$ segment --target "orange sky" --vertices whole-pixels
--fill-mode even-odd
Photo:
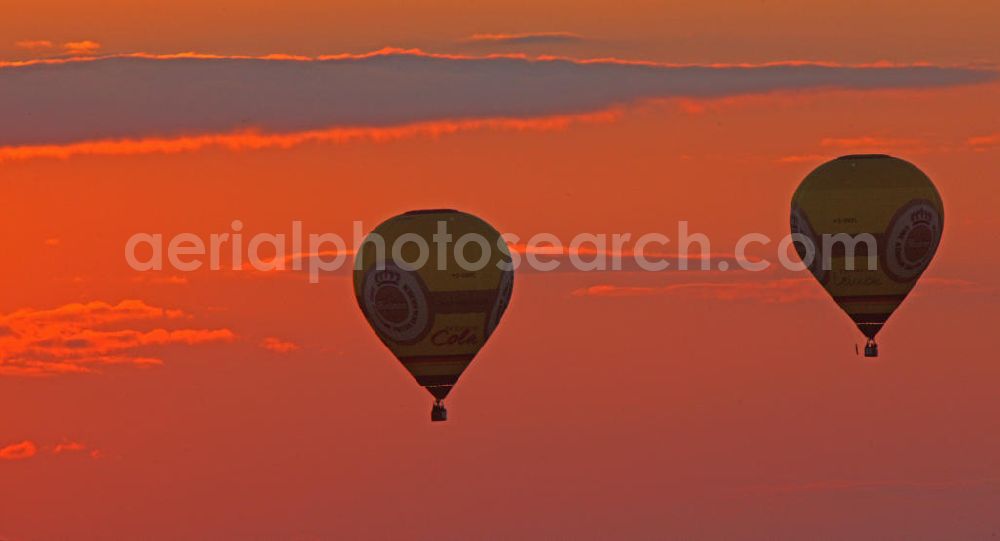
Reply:
[[[23,147],[65,149],[97,139],[16,139],[35,126],[0,119],[0,242],[0,357],[32,355],[47,377],[5,362],[0,371],[0,539],[114,538],[734,538],[982,538],[1000,532],[1000,412],[993,335],[997,326],[996,179],[1000,173],[1000,82],[916,88],[835,89],[795,87],[708,96],[624,96],[595,109],[557,110],[571,95],[508,115],[456,114],[385,126],[324,126],[323,133],[362,130],[360,137],[307,137],[291,129],[259,148],[182,144],[192,138],[248,138],[243,126],[178,133],[148,129],[106,151],[52,159]],[[853,354],[861,334],[816,285],[791,272],[519,273],[505,320],[449,398],[450,422],[430,425],[427,397],[377,340],[358,310],[347,273],[311,284],[302,272],[136,273],[123,260],[124,241],[135,232],[222,233],[238,218],[247,232],[286,232],[295,219],[309,230],[349,234],[353,219],[371,228],[390,216],[415,208],[458,207],[518,235],[661,231],[673,237],[679,219],[711,237],[714,251],[728,253],[743,233],[786,234],[790,194],[807,173],[827,159],[854,152],[887,152],[914,162],[935,181],[948,214],[941,248],[921,282],[879,336],[883,356],[873,363]],[[0,61],[60,57],[66,47],[105,54],[199,52],[227,55],[364,53],[391,46],[475,57],[499,52],[705,64],[803,61],[988,67],[997,63],[996,2],[793,3],[755,2],[607,5],[590,2],[356,4],[235,2],[81,3],[45,1],[5,6],[0,22]],[[469,41],[472,34],[518,34],[572,32],[570,38]],[[89,348],[44,348],[28,342],[57,336],[87,337]],[[178,152],[146,152],[164,141]]]

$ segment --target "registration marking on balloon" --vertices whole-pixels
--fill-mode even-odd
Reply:
[[[509,304],[513,288],[513,270],[506,270],[502,275],[498,294],[489,318],[486,325],[484,335],[487,339],[493,333]]]

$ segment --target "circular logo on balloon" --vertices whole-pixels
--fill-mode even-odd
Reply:
[[[805,239],[796,239],[793,243],[796,252],[804,264],[810,254],[812,257],[807,266],[809,270],[822,285],[829,279],[829,270],[822,269],[822,262],[821,245],[815,232],[804,211],[795,204],[791,210],[790,225],[791,233],[802,235]],[[807,242],[812,246],[807,246]]]
[[[940,214],[935,206],[928,200],[914,200],[899,210],[890,222],[885,237],[883,269],[888,276],[894,280],[901,282],[909,281],[919,276],[925,269],[934,255],[940,240],[942,222]]]
[[[496,328],[508,305],[512,294],[513,282],[513,271],[507,270],[502,273],[498,291],[498,295],[486,324],[485,333],[485,337],[488,338]]]
[[[384,337],[394,342],[407,344],[419,341],[430,329],[431,318],[426,291],[417,272],[405,270],[390,262],[382,269],[373,266],[365,275],[362,296],[364,309],[374,327]]]

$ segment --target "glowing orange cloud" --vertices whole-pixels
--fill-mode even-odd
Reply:
[[[177,53],[159,54],[142,52],[49,59],[37,59],[18,61],[0,61],[0,68],[45,64],[61,64],[79,62],[89,62],[117,58],[137,58],[163,60],[179,59],[230,60],[275,60],[304,62],[334,60],[359,60],[389,56],[408,56],[447,60],[471,60],[512,59],[545,62],[557,61],[578,64],[610,64],[672,68],[684,67],[727,68],[798,67],[855,68],[876,68],[947,67],[966,68],[964,65],[948,66],[926,62],[903,63],[883,61],[864,63],[850,63],[804,60],[789,60],[755,63],[675,63],[605,57],[582,59],[557,55],[532,55],[524,53],[496,53],[477,55],[427,52],[418,48],[385,47],[374,51],[363,53],[344,53],[312,56],[277,53],[262,55],[223,55],[190,51]],[[984,72],[991,72],[991,69],[979,69]]]
[[[0,460],[19,461],[34,458],[45,454],[53,456],[70,455],[85,453],[92,459],[98,459],[104,455],[99,449],[91,449],[86,444],[72,440],[65,439],[58,444],[42,446],[31,440],[26,440],[0,447]]]
[[[107,329],[108,324],[187,319],[187,315],[178,310],[167,310],[151,306],[137,300],[127,300],[117,304],[94,302],[83,304],[71,304],[49,310],[23,309],[0,317],[0,375],[49,375],[65,373],[93,372],[96,366],[117,365],[145,366],[162,364],[162,358],[138,355],[136,350],[152,346],[185,345],[189,346],[213,342],[227,342],[235,340],[235,334],[228,329],[175,329],[155,328],[150,330],[126,329]]]
[[[22,460],[33,457],[37,454],[37,447],[35,443],[28,440],[26,440],[19,443],[11,444],[4,447],[0,448],[0,460]]]
[[[729,301],[750,300],[768,303],[785,303],[824,298],[826,294],[809,279],[783,279],[758,282],[705,282],[681,283],[654,287],[624,286],[605,284],[591,286],[573,291],[573,295],[595,297],[621,297],[679,295],[691,295],[701,298]]]
[[[684,295],[705,299],[724,301],[756,301],[770,304],[789,303],[828,298],[826,292],[811,278],[786,278],[771,280],[731,282],[685,282],[659,286],[647,286],[600,284],[573,290],[572,295],[579,297],[638,297]],[[939,277],[924,277],[914,294],[919,295],[928,288],[945,289],[968,293],[979,293],[990,290],[984,286],[968,280]]]
[[[778,163],[788,164],[811,163],[819,164],[830,159],[829,154],[820,154],[807,154],[783,156],[777,159]]]
[[[899,147],[910,147],[922,144],[919,139],[892,138],[871,136],[862,136],[858,137],[833,137],[823,138],[820,144],[824,147],[847,148],[870,147],[890,148]]]
[[[53,47],[54,45],[50,40],[22,40],[14,42],[14,46],[21,49],[33,50],[42,49],[48,49]]]
[[[292,342],[279,339],[275,337],[267,337],[259,344],[265,349],[278,353],[288,353],[300,349],[300,346]]]
[[[425,122],[393,127],[348,127],[280,134],[271,134],[251,131],[170,138],[121,139],[87,141],[65,144],[10,146],[0,147],[0,162],[41,158],[66,159],[81,155],[114,156],[148,154],[172,154],[196,151],[208,148],[222,148],[233,151],[273,148],[286,149],[310,143],[343,144],[361,141],[381,143],[416,137],[438,137],[462,132],[482,130],[515,131],[548,131],[563,130],[576,123],[613,122],[621,116],[621,111],[616,109],[596,113],[573,115],[558,115],[529,119],[499,118]]]
[[[977,151],[984,151],[991,148],[1000,147],[1000,133],[992,134],[991,135],[970,137],[969,137],[965,143],[974,150]]]
[[[179,275],[169,275],[165,276],[159,275],[149,276],[139,275],[132,278],[132,281],[136,283],[143,283],[157,285],[188,285],[189,281],[187,277]]]
[[[139,300],[124,300],[115,305],[99,301],[84,303],[73,303],[46,310],[23,309],[7,315],[0,315],[0,326],[8,325],[12,327],[19,324],[26,323],[36,326],[55,325],[67,322],[73,322],[81,326],[89,327],[129,320],[168,319],[177,319],[185,316],[182,311],[152,307]]]
[[[858,90],[919,89],[976,84],[995,79],[998,73],[981,69],[928,66],[891,66],[850,67],[795,62],[755,65],[676,65],[615,59],[573,59],[549,56],[505,55],[468,56],[433,54],[417,50],[386,49],[367,54],[302,57],[284,55],[226,56],[185,53],[170,55],[131,54],[47,59],[0,63],[0,85],[5,86],[0,115],[23,120],[0,124],[0,159],[87,154],[171,153],[213,146],[236,148],[288,147],[311,141],[385,140],[421,134],[434,135],[472,129],[548,129],[564,127],[569,119],[590,118],[610,109],[669,98],[721,98],[793,90]],[[211,82],[198,75],[206,68],[214,74]],[[79,111],[87,111],[90,121],[77,121]]]
[[[584,39],[582,35],[571,32],[536,32],[532,33],[480,33],[469,36],[465,41],[469,43],[483,43],[514,44],[549,43],[580,41]]]
[[[968,137],[958,141],[935,141],[930,139],[871,136],[843,137],[824,137],[819,142],[820,147],[836,149],[842,152],[905,152],[910,154],[917,153],[939,152],[944,153],[962,151],[984,152],[1000,146],[1000,133],[981,136]],[[804,153],[782,156],[776,159],[777,163],[789,164],[810,163],[820,164],[832,158],[829,153]]]
[[[87,446],[82,443],[74,441],[65,441],[52,446],[51,453],[57,455],[65,453],[81,452],[86,450]]]
[[[101,48],[101,44],[90,40],[84,40],[82,41],[68,42],[63,45],[64,50],[69,54],[76,55],[89,55],[94,54]]]

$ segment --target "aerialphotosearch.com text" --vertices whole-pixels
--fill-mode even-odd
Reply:
[[[138,272],[161,271],[193,272],[203,270],[306,271],[310,283],[317,283],[323,275],[341,270],[364,243],[371,243],[379,262],[388,261],[415,270],[429,264],[440,268],[454,264],[464,271],[475,272],[492,263],[506,270],[528,265],[532,271],[547,272],[565,270],[564,264],[577,271],[620,271],[709,270],[724,271],[737,269],[759,273],[773,265],[769,258],[748,255],[748,250],[759,252],[774,250],[775,258],[782,267],[791,271],[830,269],[834,253],[851,255],[844,261],[848,271],[854,268],[856,254],[861,254],[859,266],[874,270],[878,264],[876,239],[870,234],[836,234],[813,238],[800,233],[789,234],[776,241],[761,233],[747,233],[739,238],[731,251],[722,256],[712,250],[710,239],[703,233],[691,232],[687,221],[677,221],[676,235],[670,236],[660,232],[632,233],[579,233],[567,241],[551,233],[536,233],[525,239],[515,233],[504,233],[491,240],[478,233],[453,234],[444,220],[438,222],[436,232],[428,238],[414,234],[402,234],[389,245],[377,234],[366,235],[361,221],[353,221],[350,243],[336,233],[303,233],[302,221],[292,221],[288,233],[267,233],[245,234],[243,221],[233,220],[228,231],[201,236],[194,233],[180,233],[169,237],[161,233],[138,232],[128,238],[124,247],[125,259],[130,268]],[[492,250],[500,250],[504,256],[495,261]]]

